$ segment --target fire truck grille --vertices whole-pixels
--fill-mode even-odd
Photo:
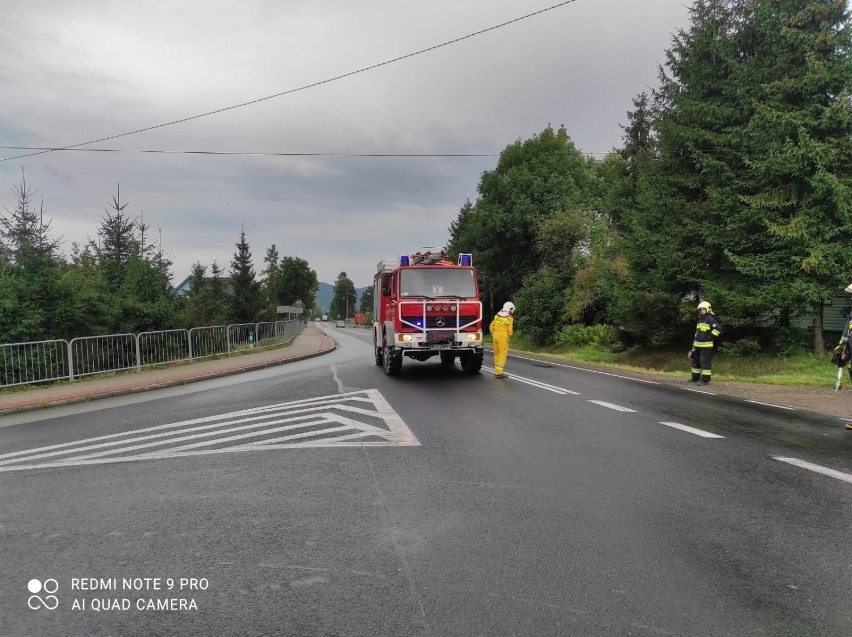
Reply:
[[[456,328],[456,315],[449,316],[426,316],[426,328]],[[416,324],[422,320],[422,316],[404,316],[402,319],[408,323]],[[477,316],[460,316],[460,325],[466,325],[475,321]]]

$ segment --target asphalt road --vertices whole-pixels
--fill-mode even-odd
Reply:
[[[388,377],[374,364],[368,331],[329,327],[340,349],[320,358],[192,385],[7,417],[0,431],[0,634],[5,635],[832,635],[852,635],[852,439],[832,418],[697,391],[549,363],[509,359],[507,381],[427,362],[405,360],[400,376]]]

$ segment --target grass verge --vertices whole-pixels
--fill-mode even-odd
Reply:
[[[836,378],[837,368],[831,363],[829,354],[819,355],[804,352],[782,357],[777,355],[762,353],[746,356],[739,356],[722,350],[715,352],[713,363],[713,380],[779,385],[785,386],[830,387]],[[689,343],[679,349],[671,348],[634,347],[622,352],[615,352],[605,346],[591,345],[572,347],[554,345],[539,347],[517,332],[510,342],[510,353],[530,353],[568,362],[585,363],[603,367],[674,377],[689,378],[691,365],[686,356],[689,349]],[[848,372],[844,371],[844,383],[850,383]]]

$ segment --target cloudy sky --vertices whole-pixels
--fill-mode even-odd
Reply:
[[[0,204],[12,210],[23,169],[68,253],[72,244],[93,237],[119,183],[129,213],[142,216],[173,260],[173,283],[182,281],[195,261],[228,267],[243,226],[259,273],[267,247],[275,243],[281,255],[305,258],[321,280],[332,284],[342,270],[359,286],[370,284],[376,262],[422,247],[446,245],[449,226],[467,198],[474,200],[481,173],[494,168],[500,151],[515,140],[531,138],[548,125],[564,125],[580,150],[602,154],[621,144],[621,128],[634,95],[657,85],[657,67],[677,30],[688,25],[689,0],[577,0],[557,6],[559,0],[147,0],[33,0],[4,6],[0,57]],[[6,147],[64,147],[149,128],[157,128],[81,146],[88,149],[119,149],[125,152],[58,151],[21,158],[29,152]],[[369,154],[486,155],[477,157],[364,157]],[[390,61],[461,38],[466,39],[396,61]],[[542,12],[495,29],[491,28],[536,12]]]

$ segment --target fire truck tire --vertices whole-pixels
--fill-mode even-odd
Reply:
[[[467,373],[478,373],[481,368],[483,360],[483,350],[479,350],[474,353],[464,353],[460,354],[460,360],[463,371]]]
[[[375,362],[377,366],[383,366],[383,353],[382,348],[376,347],[375,348]]]
[[[401,369],[402,363],[402,351],[397,351],[395,352],[386,345],[384,345],[382,354],[383,358],[385,375],[397,375]]]
[[[455,361],[455,354],[451,352],[440,352],[440,360],[443,365],[453,365]]]

